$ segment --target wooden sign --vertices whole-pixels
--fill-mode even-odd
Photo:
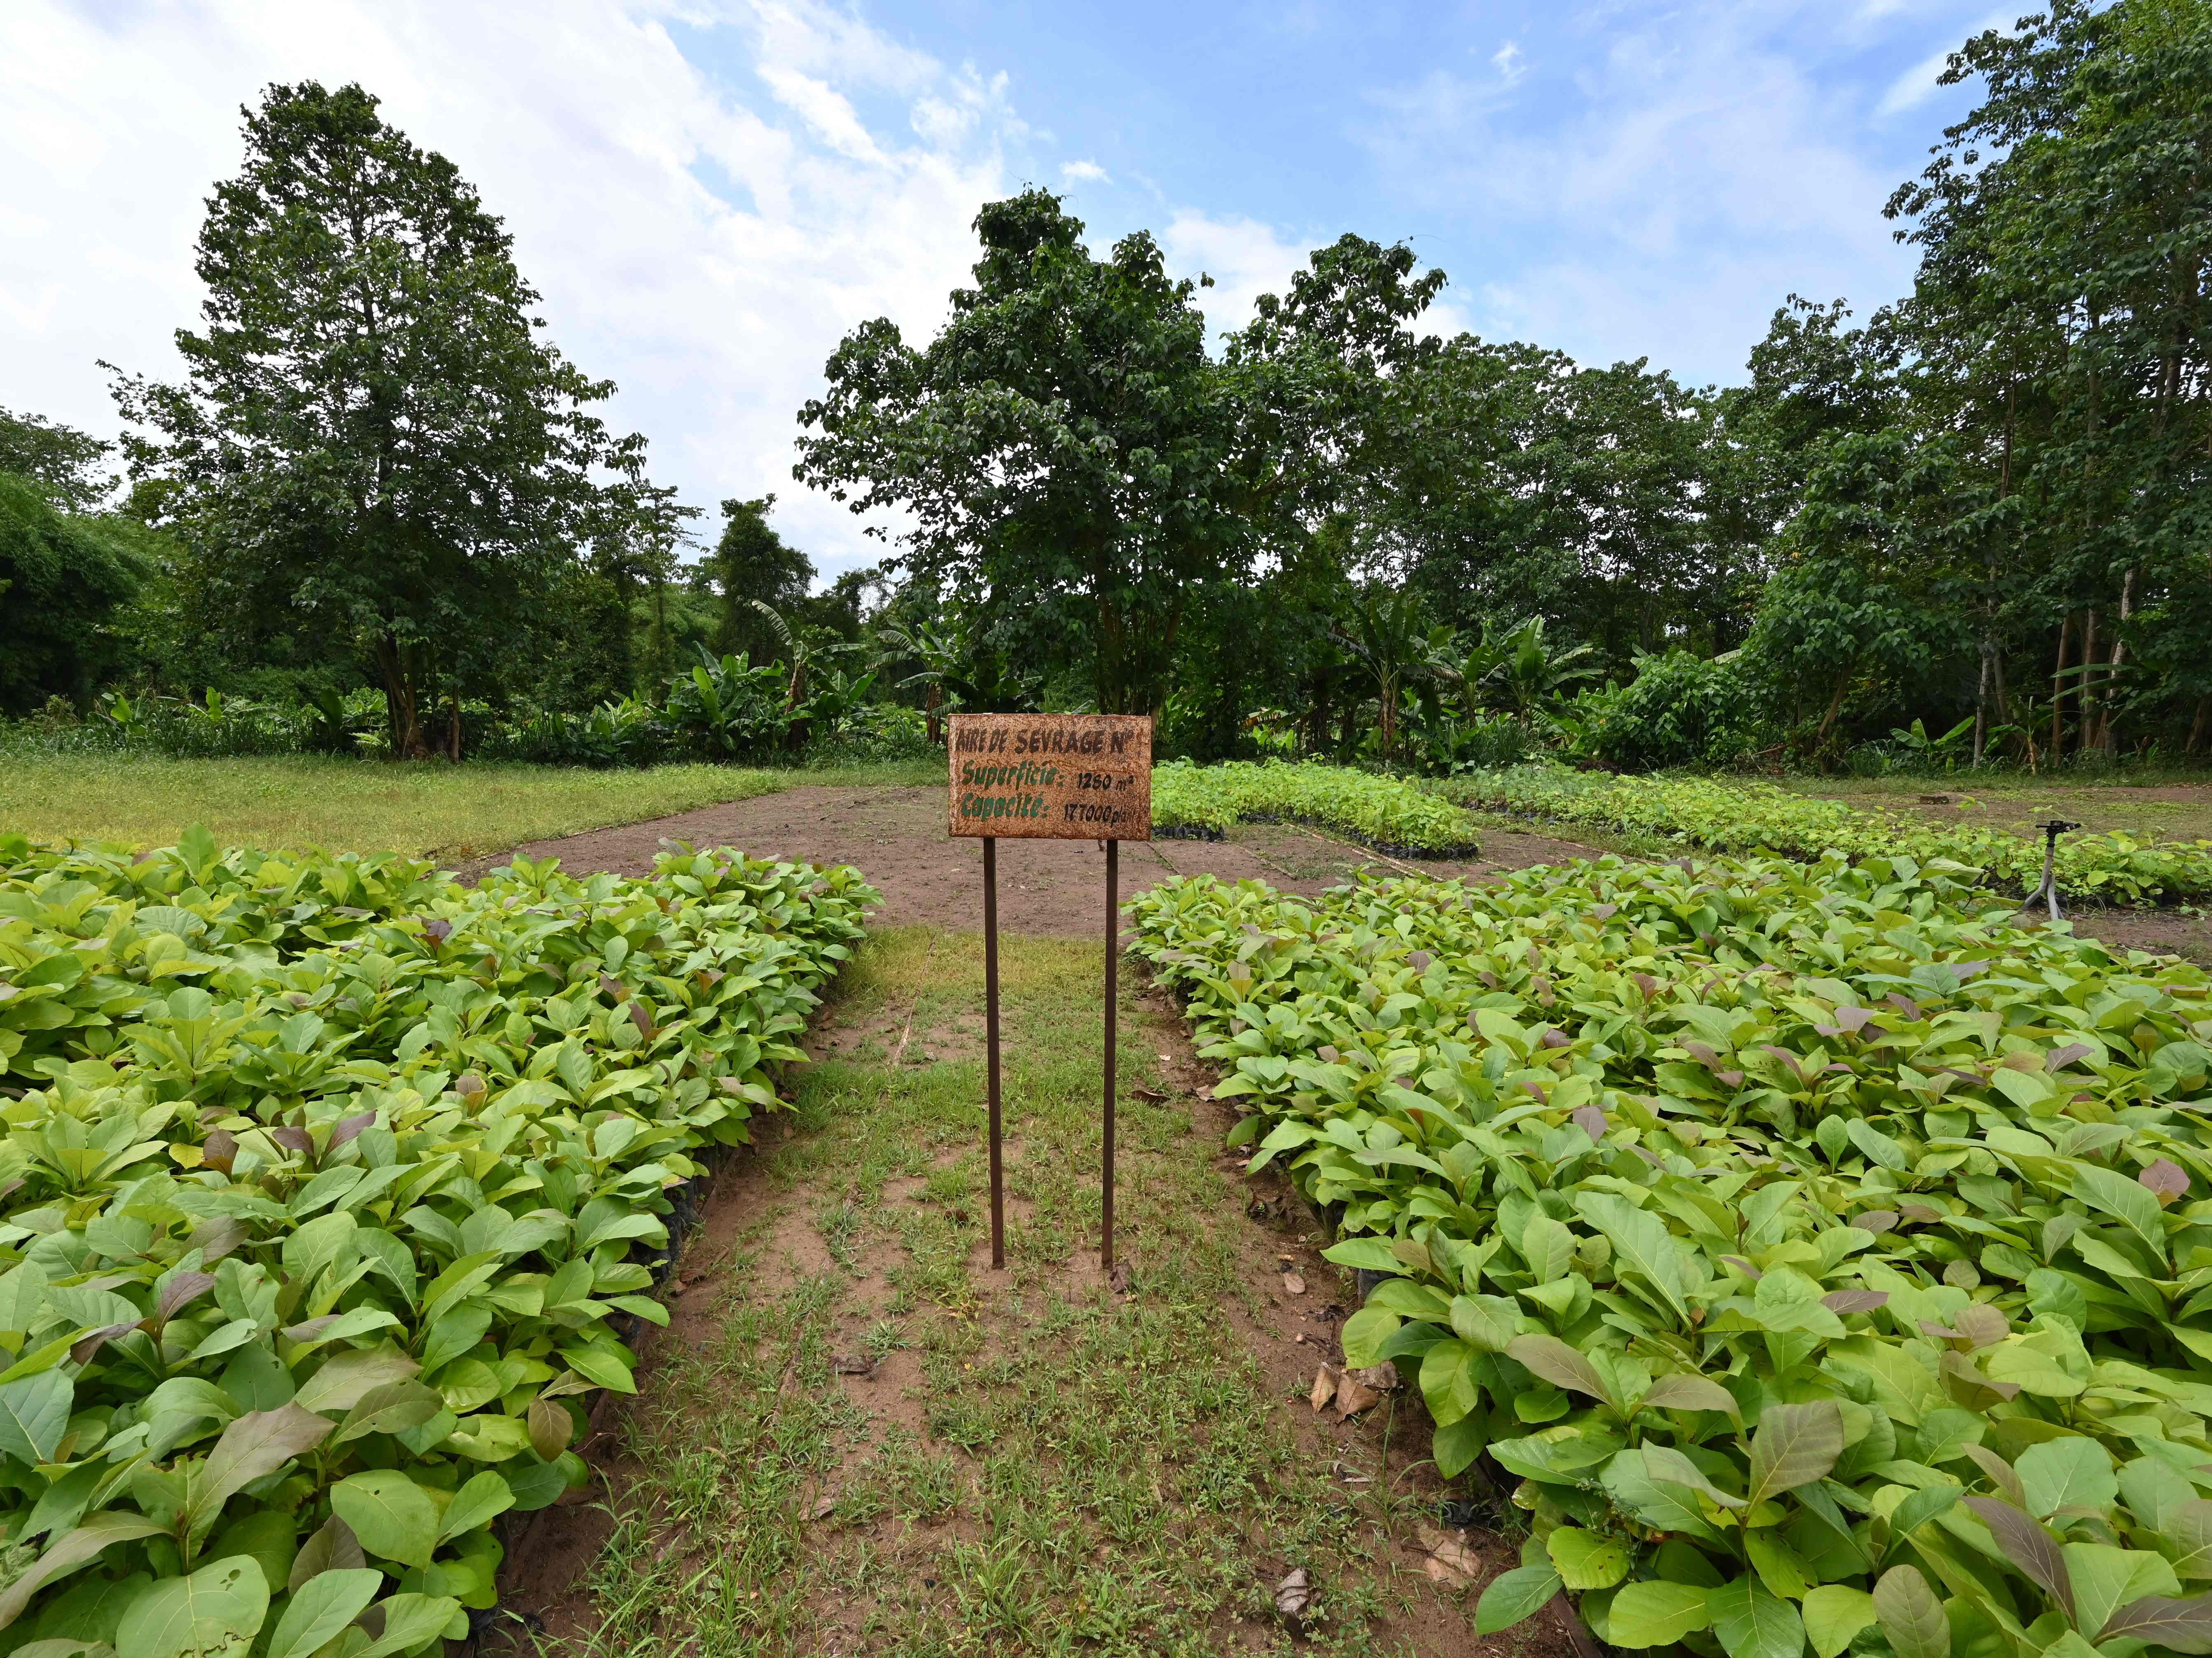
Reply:
[[[1150,782],[1153,721],[1146,716],[955,714],[951,718],[949,833],[953,837],[1036,838],[1146,841],[1151,838]]]

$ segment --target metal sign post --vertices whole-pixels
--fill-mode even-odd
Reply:
[[[982,838],[987,1061],[993,1266],[1005,1265],[995,842],[1001,838],[1089,839],[1103,842],[1106,869],[1106,903],[1101,1264],[1109,1271],[1114,1265],[1114,1191],[1118,968],[1118,843],[1151,838],[1150,780],[1152,722],[1148,716],[1055,715],[955,715],[951,719],[949,834]]]

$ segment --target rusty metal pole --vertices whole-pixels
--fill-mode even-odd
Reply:
[[[1102,1206],[1102,1268],[1110,1273],[1114,1265],[1114,1214],[1117,1017],[1118,931],[1118,840],[1109,838],[1105,844],[1106,911],[1106,953],[1104,982],[1103,1141]]]
[[[1005,1267],[998,951],[998,936],[995,894],[995,836],[982,838],[985,972],[987,1002],[986,1020],[992,1251],[992,1264],[994,1270]]]

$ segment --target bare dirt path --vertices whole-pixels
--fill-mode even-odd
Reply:
[[[937,787],[805,786],[651,820],[525,844],[511,854],[479,859],[462,871],[471,879],[511,856],[556,857],[572,873],[647,874],[667,842],[735,846],[752,855],[856,865],[884,896],[874,925],[981,929],[981,843],[945,835],[944,791]],[[1123,845],[1121,881],[1125,897],[1175,875],[1212,873],[1228,880],[1255,878],[1309,897],[1350,879],[1359,867],[1464,879],[1602,855],[1599,848],[1530,831],[1486,826],[1481,858],[1470,862],[1386,859],[1340,838],[1297,826],[1247,824],[1220,842],[1170,839]],[[1090,937],[1103,928],[1103,852],[1094,842],[1004,840],[1000,843],[1000,916],[1005,932],[1049,937]],[[2124,948],[2175,954],[2212,964],[2212,918],[2198,910],[2083,910],[2073,915],[2076,932]]]
[[[571,873],[648,874],[665,842],[735,846],[752,855],[854,864],[884,895],[873,923],[884,928],[918,924],[972,930],[981,926],[981,843],[947,836],[942,788],[805,787],[632,825],[530,844],[464,871],[471,877],[512,856],[557,857]],[[1472,862],[1384,860],[1354,845],[1297,826],[1245,825],[1221,842],[1171,839],[1123,845],[1121,887],[1127,896],[1174,875],[1211,872],[1225,879],[1259,878],[1282,890],[1313,894],[1344,881],[1359,866],[1412,869],[1442,878],[1472,876],[1596,854],[1591,848],[1532,833],[1486,831],[1483,858]],[[1003,840],[999,851],[1000,917],[1002,930],[1039,936],[1090,937],[1103,927],[1103,852],[1092,842]]]

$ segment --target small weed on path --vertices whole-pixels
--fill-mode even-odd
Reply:
[[[1169,1009],[1137,985],[1124,989],[1116,1275],[1098,1271],[1098,947],[1014,936],[1002,942],[1008,1268],[991,1270],[981,1052],[969,1033],[981,1000],[980,939],[917,929],[877,936],[853,963],[794,1090],[795,1116],[723,1177],[678,1277],[673,1320],[592,1457],[605,1473],[588,1505],[556,1510],[517,1553],[507,1601],[544,1618],[536,1649],[576,1658],[653,1655],[1114,1653],[1507,1654],[1523,1643],[1474,1635],[1474,1585],[1514,1564],[1512,1544],[1480,1533],[1440,1532],[1433,1472],[1384,1446],[1391,1421],[1420,1408],[1401,1393],[1348,1423],[1305,1401],[1350,1292],[1317,1253],[1314,1222],[1247,1190]],[[1279,1595],[1298,1570],[1311,1591]]]

